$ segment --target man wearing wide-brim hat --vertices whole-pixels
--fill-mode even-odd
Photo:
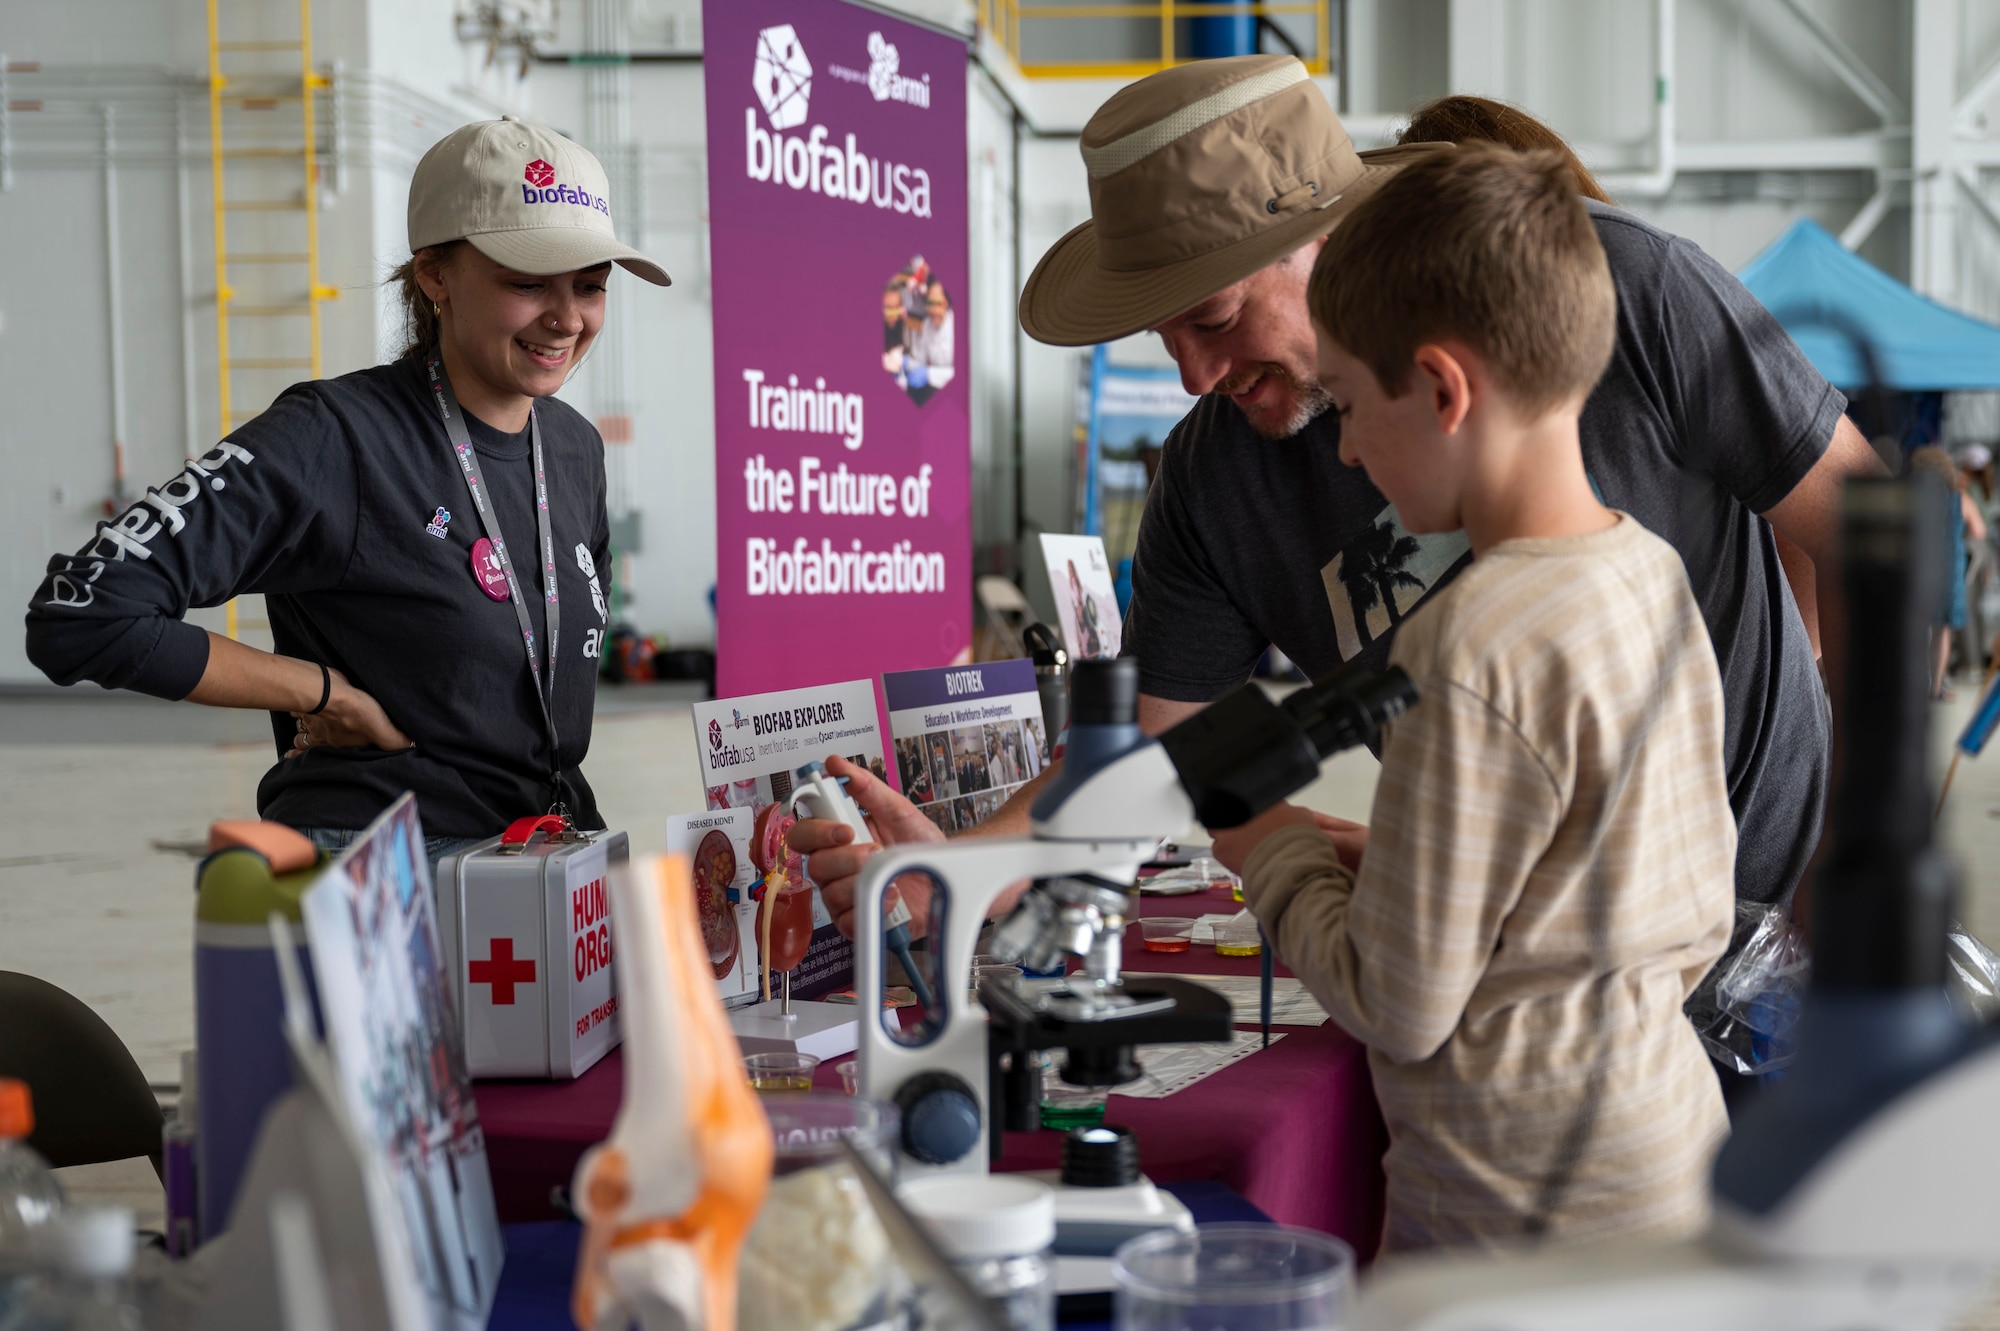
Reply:
[[[1323,238],[1404,163],[1447,146],[1415,144],[1359,154],[1304,67],[1288,56],[1247,56],[1177,66],[1121,89],[1091,119],[1080,136],[1093,216],[1054,245],[1026,283],[1019,310],[1024,329],[1042,342],[1082,346],[1154,330],[1201,401],[1169,437],[1140,527],[1124,649],[1141,663],[1141,726],[1156,733],[1241,684],[1273,644],[1314,677],[1353,660],[1383,665],[1396,627],[1471,557],[1463,535],[1412,536],[1363,472],[1339,461],[1340,416],[1316,382],[1316,345],[1304,293]],[[1831,575],[1838,479],[1879,465],[1832,389],[1738,281],[1696,247],[1617,207],[1589,204],[1620,300],[1617,351],[1581,417],[1584,458],[1600,495],[1679,549],[1717,652],[1726,695],[1727,762],[1739,831],[1738,896],[1767,903],[1788,898],[1816,845],[1829,759],[1829,718],[1814,651],[1772,538],[1775,527]],[[814,856],[810,871],[843,904],[845,877],[866,856],[843,847]],[[808,849],[838,841],[809,826],[795,841]],[[891,820],[893,792],[866,792],[881,804],[878,825]],[[988,826],[1022,831],[1012,806]],[[906,821],[910,837],[927,835],[921,815]]]

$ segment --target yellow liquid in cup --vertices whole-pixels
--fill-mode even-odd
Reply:
[[[761,1094],[804,1092],[812,1090],[813,1081],[810,1074],[788,1073],[752,1073],[750,1079],[753,1089]]]
[[[1261,943],[1254,939],[1247,942],[1238,941],[1226,942],[1218,942],[1215,947],[1216,953],[1221,956],[1232,957],[1250,957],[1259,955],[1261,951]]]

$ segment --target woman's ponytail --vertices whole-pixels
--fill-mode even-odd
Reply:
[[[454,240],[423,248],[392,272],[388,281],[397,285],[405,316],[405,343],[397,359],[418,361],[439,343],[440,320],[437,308],[418,282],[418,270],[420,265],[434,272],[447,267],[463,240]]]

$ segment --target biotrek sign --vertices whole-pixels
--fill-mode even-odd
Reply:
[[[751,84],[770,129],[759,122],[758,106],[744,108],[746,173],[749,178],[923,218],[932,217],[932,183],[928,170],[869,156],[850,132],[838,143],[824,125],[812,124],[794,136],[783,132],[807,125],[814,68],[793,25],[779,24],[760,31]],[[876,80],[885,90],[884,96],[929,106],[928,79],[911,80],[894,71]]]

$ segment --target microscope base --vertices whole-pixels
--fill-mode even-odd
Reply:
[[[789,1020],[782,1015],[783,1003],[775,999],[728,1012],[729,1023],[744,1054],[773,1052],[806,1054],[825,1060],[855,1052],[858,1041],[858,1009],[852,1005],[793,1000]]]

